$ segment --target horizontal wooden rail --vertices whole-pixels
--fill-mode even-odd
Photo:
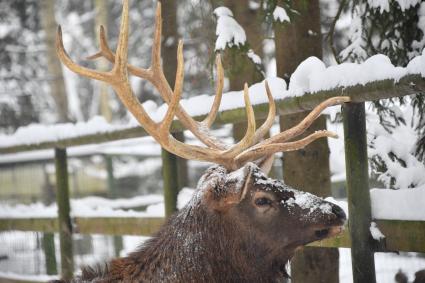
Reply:
[[[311,110],[320,103],[326,99],[335,96],[350,96],[353,102],[373,101],[403,96],[425,93],[425,79],[418,75],[409,75],[404,77],[395,83],[394,80],[385,80],[377,81],[366,84],[343,88],[342,87],[327,91],[322,91],[312,94],[308,94],[298,97],[290,97],[276,102],[277,110],[277,115],[284,115],[298,112]],[[34,144],[27,144],[5,147],[0,147],[0,154],[16,153],[26,151],[56,148],[64,148],[74,146],[106,142],[123,139],[140,137],[148,135],[143,128],[139,127],[124,129],[111,132],[91,134],[73,138],[68,138],[55,141],[51,141]],[[218,113],[216,121],[217,125],[242,122],[246,120],[245,110],[243,107],[230,110],[222,111]],[[266,118],[268,113],[268,103],[258,104],[254,106],[256,117],[259,119]],[[171,132],[181,132],[183,128],[180,122],[173,121]],[[193,117],[197,120],[203,119],[206,115],[202,115]]]
[[[164,218],[155,217],[149,218],[111,218],[102,217],[98,218],[73,218],[75,232],[83,234],[131,235],[143,235],[148,236],[157,231],[164,222]],[[377,249],[377,251],[386,251],[425,252],[425,221],[376,220],[377,225],[380,230],[386,237],[382,244]],[[0,218],[0,231],[8,231],[12,230],[27,231],[50,232],[58,232],[57,220],[52,218],[25,219],[15,218]],[[351,243],[348,228],[338,237],[328,239],[310,244],[310,246],[321,247],[342,247],[351,248]]]

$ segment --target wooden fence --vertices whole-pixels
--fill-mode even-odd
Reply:
[[[313,94],[307,94],[301,97],[292,97],[277,101],[277,115],[283,115],[310,110],[326,99],[335,96],[350,96],[352,101],[343,105],[343,116],[348,198],[349,218],[348,230],[340,237],[310,244],[313,246],[330,247],[351,247],[354,282],[375,282],[374,251],[400,251],[425,252],[425,222],[413,221],[374,220],[386,237],[381,243],[373,240],[370,234],[371,209],[368,180],[368,168],[366,134],[365,106],[363,102],[425,93],[425,79],[418,75],[407,75],[397,82],[389,79],[356,86],[323,91]],[[17,230],[49,233],[58,232],[60,236],[61,276],[67,279],[73,275],[72,233],[90,234],[131,235],[150,235],[158,229],[164,220],[159,218],[70,218],[69,194],[66,147],[105,142],[116,140],[145,136],[146,132],[140,126],[107,133],[96,134],[34,144],[28,144],[5,147],[0,147],[0,155],[42,149],[55,149],[55,167],[56,165],[58,219],[0,219],[0,231]],[[246,118],[244,108],[218,112],[216,124],[243,122]],[[256,117],[260,119],[267,116],[268,104],[254,105]],[[180,132],[183,126],[176,120],[172,126],[172,132]],[[175,194],[165,191],[165,203],[170,203],[167,197]],[[204,117],[193,117],[198,120]]]

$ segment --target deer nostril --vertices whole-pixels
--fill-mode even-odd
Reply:
[[[336,205],[333,205],[332,207],[332,211],[338,218],[342,219],[346,219],[346,215],[342,208]]]

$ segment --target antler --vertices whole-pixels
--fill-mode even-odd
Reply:
[[[276,110],[274,100],[267,82],[265,86],[269,102],[269,112],[266,121],[256,130],[254,111],[250,102],[248,85],[245,84],[243,93],[247,118],[247,131],[241,141],[230,147],[222,143],[211,134],[209,129],[215,120],[221,102],[224,76],[220,55],[216,56],[217,80],[215,98],[210,112],[204,120],[200,122],[194,120],[180,105],[184,75],[183,42],[179,41],[177,53],[177,67],[175,84],[173,90],[166,80],[161,64],[161,32],[162,28],[161,3],[157,4],[151,66],[147,69],[139,68],[128,64],[128,35],[129,31],[128,6],[128,0],[124,0],[119,38],[115,53],[109,48],[103,26],[100,30],[100,51],[87,58],[92,59],[104,57],[114,64],[111,71],[103,72],[89,69],[78,65],[70,59],[63,46],[61,27],[58,27],[56,45],[58,56],[62,63],[75,73],[89,78],[106,82],[112,87],[121,101],[150,135],[167,150],[183,158],[207,161],[223,165],[230,170],[237,169],[247,162],[255,161],[280,151],[295,150],[305,146],[320,137],[336,137],[334,133],[326,131],[317,132],[301,140],[293,142],[284,142],[303,133],[327,106],[349,101],[348,97],[340,97],[327,100],[314,109],[300,124],[293,128],[261,142],[260,141],[270,129],[274,121]],[[134,94],[129,83],[128,73],[147,80],[152,83],[168,106],[167,112],[159,124],[152,120]],[[185,127],[208,147],[185,144],[175,139],[170,133],[170,128],[175,115]]]
[[[161,3],[158,3],[156,11],[154,37],[152,49],[152,59],[151,66],[147,69],[139,68],[128,64],[128,71],[133,75],[147,80],[154,85],[163,99],[168,105],[171,100],[173,92],[166,79],[161,64],[161,42],[162,26]],[[208,116],[205,121],[199,122],[195,121],[179,104],[176,109],[176,115],[182,124],[198,138],[201,142],[210,147],[217,149],[225,149],[228,147],[219,141],[210,133],[209,128],[216,116],[220,104],[224,78],[224,74],[221,61],[219,54],[216,59],[217,79],[216,93],[221,94],[216,96],[216,100]],[[104,57],[112,63],[115,63],[115,55],[110,49],[108,44],[104,27],[100,25],[100,50],[95,54],[86,59],[96,59],[100,57]],[[124,0],[123,11],[123,15],[128,13],[128,4]],[[121,26],[120,34],[123,32],[122,25]],[[128,30],[128,22],[127,27]]]

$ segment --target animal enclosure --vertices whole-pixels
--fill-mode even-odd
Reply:
[[[175,223],[182,225],[173,231],[173,225],[168,225],[159,233],[165,237],[164,242],[152,240],[149,248],[153,258],[167,258],[167,264],[159,265],[140,250],[136,253],[141,261],[133,260],[133,255],[112,262],[111,276],[89,271],[81,280],[89,280],[106,276],[111,280],[143,279],[145,265],[154,270],[147,278],[169,278],[185,272],[197,262],[202,270],[208,269],[210,278],[245,278],[247,282],[265,280],[286,274],[285,265],[269,259],[288,248],[285,255],[278,259],[286,263],[290,257],[292,248],[307,243],[312,247],[347,248],[351,251],[353,282],[376,282],[375,256],[382,252],[410,252],[425,253],[425,219],[391,220],[373,213],[373,209],[379,206],[375,190],[370,190],[367,138],[369,125],[364,104],[391,98],[422,96],[425,91],[425,51],[410,62],[406,68],[394,67],[388,57],[375,55],[362,64],[349,64],[326,67],[322,61],[311,57],[302,62],[294,72],[290,83],[309,78],[309,88],[288,88],[284,79],[272,78],[243,89],[229,100],[229,93],[223,95],[224,75],[219,54],[216,58],[216,70],[217,80],[215,96],[198,96],[182,101],[184,70],[182,41],[176,44],[177,58],[176,80],[172,83],[165,75],[161,59],[161,26],[161,3],[157,6],[150,68],[144,69],[128,64],[129,2],[124,1],[117,47],[115,53],[109,48],[104,28],[100,28],[100,51],[88,58],[93,59],[103,57],[113,64],[110,72],[102,68],[90,69],[73,62],[65,51],[61,27],[57,29],[56,51],[61,62],[73,72],[109,84],[135,119],[126,126],[108,123],[100,118],[74,124],[53,125],[50,129],[29,127],[5,138],[0,146],[0,158],[19,158],[20,153],[44,150],[50,156],[43,161],[51,163],[32,175],[17,176],[14,170],[5,170],[4,194],[14,198],[26,195],[19,189],[13,190],[19,181],[34,187],[34,183],[45,182],[46,186],[39,191],[53,203],[45,215],[37,214],[35,205],[15,210],[11,217],[0,217],[0,230],[5,242],[13,244],[12,237],[20,238],[25,231],[34,241],[30,241],[18,252],[22,256],[31,251],[46,262],[44,270],[49,274],[59,274],[63,280],[71,279],[82,258],[99,244],[107,246],[104,257],[118,256],[123,249],[125,235],[150,236],[158,230],[172,212],[181,209]],[[271,201],[263,196],[255,199],[256,189],[283,193],[301,194],[282,183],[264,182],[267,178],[258,167],[270,168],[275,153],[300,149],[319,137],[336,137],[335,133],[325,130],[317,131],[300,140],[291,140],[299,135],[330,105],[340,106],[344,137],[343,150],[345,158],[343,177],[345,184],[349,217],[345,232],[334,238],[326,237],[340,233],[346,214],[336,205],[314,196],[321,217],[311,216],[312,206],[300,207],[310,212],[298,215],[289,209],[278,220],[289,218],[288,223],[255,221],[251,222],[251,214],[238,214],[224,225],[219,225],[224,211],[248,195],[247,205],[271,205]],[[81,166],[83,173],[75,172],[75,148],[113,142],[126,142],[149,136],[154,138],[153,146],[147,149],[156,159],[154,168],[162,167],[162,179],[145,165],[140,173],[158,179],[155,185],[163,187],[163,196],[149,196],[148,200],[132,195],[133,199],[95,200],[94,193],[116,197],[118,176],[123,175],[113,168],[116,161],[110,149],[98,152],[102,159],[103,185],[87,181],[86,199],[71,199],[71,193],[79,192],[78,178],[90,172],[88,162]],[[221,165],[211,169],[201,178],[199,187],[217,187],[218,191],[207,191],[206,201],[196,192],[190,205],[182,206],[179,197],[183,194],[192,195],[192,191],[177,191],[178,172],[185,169],[175,156]],[[258,261],[254,250],[239,244],[234,245],[249,251],[250,260],[243,261],[242,268],[227,269],[226,277],[213,276],[226,273],[208,265],[216,261],[213,252],[234,263],[240,255],[222,245],[220,240],[235,234],[255,240],[257,226],[263,234],[259,238],[266,248],[258,249],[270,261]],[[166,103],[159,107],[141,103],[132,88],[128,75],[148,80]],[[216,125],[246,123],[246,132],[242,138],[232,138],[233,144],[216,139],[210,131],[214,121]],[[216,214],[203,226],[205,235],[213,235],[203,247],[202,234],[186,234],[191,228],[200,226],[209,214],[209,209],[194,211],[205,203],[209,203]],[[283,120],[291,114],[308,112],[312,112],[294,127],[284,131]],[[146,213],[142,211],[123,213],[120,209],[133,208],[148,209],[153,207],[161,208],[161,214]],[[197,258],[185,256],[186,246],[204,251],[206,256]],[[286,246],[265,245],[271,233],[274,239],[285,238]],[[275,115],[283,117],[278,134],[270,130],[276,121]],[[218,11],[218,17],[231,17],[227,8]],[[98,207],[111,208],[109,213],[93,213]],[[234,221],[249,218],[246,230],[235,228],[246,221]],[[127,145],[121,146],[130,156],[136,149]],[[184,130],[189,138],[197,137],[197,142],[184,142]],[[280,205],[292,197],[272,199]],[[306,69],[314,70],[315,76],[302,74]],[[175,254],[158,254],[163,250],[176,250]],[[28,203],[41,194],[28,194]],[[97,207],[85,207],[91,198]],[[347,71],[357,72],[346,81]],[[262,272],[257,272],[253,263],[259,263]],[[414,187],[414,183],[408,183],[405,188]],[[178,238],[178,244],[173,245],[173,238]],[[285,165],[283,157],[282,168],[293,168]],[[179,258],[187,259],[175,265]],[[273,227],[272,232],[262,226]],[[136,121],[144,127],[134,126]],[[255,162],[259,167],[246,163]],[[410,201],[417,201],[411,194]],[[190,242],[193,237],[200,241]],[[101,240],[98,235],[107,235]],[[315,152],[326,152],[326,148]],[[326,203],[327,209],[320,207]]]
[[[387,80],[370,83],[364,86],[357,86],[305,95],[302,97],[288,98],[276,102],[278,116],[311,109],[325,99],[342,93],[346,96],[350,96],[353,102],[343,105],[345,140],[345,150],[347,165],[347,180],[349,212],[349,229],[340,237],[317,242],[312,244],[323,247],[348,247],[352,249],[353,270],[357,270],[353,275],[355,282],[373,282],[375,274],[373,253],[380,251],[402,251],[425,252],[425,234],[420,231],[425,231],[425,223],[418,221],[375,220],[379,228],[386,236],[384,242],[378,242],[370,238],[369,229],[371,214],[367,168],[367,150],[365,142],[366,124],[364,113],[364,102],[404,95],[413,95],[425,91],[425,82],[420,76],[410,75],[397,82]],[[149,235],[156,231],[163,222],[163,218],[71,218],[69,208],[69,190],[66,147],[138,137],[146,135],[142,128],[135,127],[102,134],[91,134],[80,137],[55,141],[47,141],[43,143],[20,145],[0,148],[0,154],[4,156],[13,153],[42,149],[54,149],[55,155],[56,178],[58,186],[57,204],[60,212],[57,219],[48,218],[40,219],[29,218],[13,219],[0,219],[0,231],[16,230],[21,231],[36,231],[46,233],[58,232],[60,236],[60,253],[62,274],[67,277],[71,276],[74,270],[71,240],[73,233],[90,234],[125,235]],[[244,121],[245,115],[243,107],[231,110],[219,112],[217,118],[219,124],[232,123],[236,121]],[[257,117],[264,118],[267,114],[267,104],[259,104],[254,106]],[[173,122],[171,128],[174,133],[182,130],[181,125],[177,122]],[[176,206],[174,199],[164,202],[169,205]],[[164,192],[166,197],[174,194]],[[360,210],[355,204],[361,204]],[[199,120],[203,116],[194,118]]]

